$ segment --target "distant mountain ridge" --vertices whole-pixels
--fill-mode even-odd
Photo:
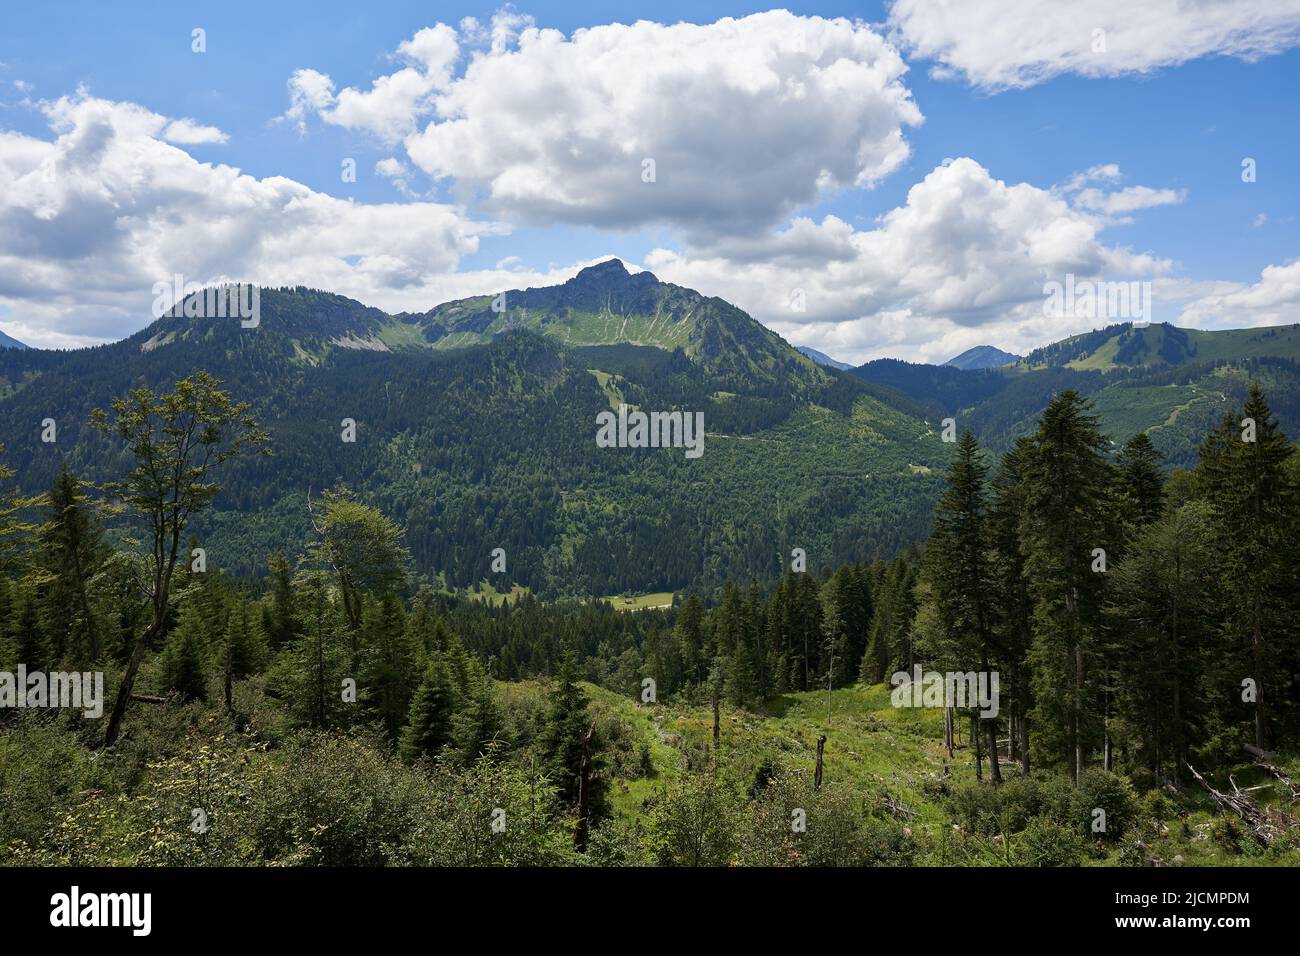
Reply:
[[[798,346],[796,350],[811,359],[819,365],[845,371],[851,370],[854,366],[834,359],[822,352],[809,346]]]
[[[1018,362],[985,369],[915,364],[889,359],[876,360],[855,368],[852,374],[866,382],[877,396],[926,419],[951,416],[995,451],[1005,450],[1019,436],[1031,433],[1045,404],[1062,389],[1072,389],[1094,400],[1103,431],[1118,445],[1140,430],[1148,433],[1170,466],[1187,467],[1195,461],[1198,442],[1234,405],[1239,406],[1251,381],[1260,381],[1286,433],[1300,438],[1300,324],[1260,328],[1208,331],[1185,329],[1162,323],[1143,326],[1124,323],[1076,335],[1033,351]]]
[[[0,348],[8,348],[24,350],[30,348],[27,345],[13,338],[0,330]]]
[[[1010,353],[989,345],[980,345],[967,350],[942,364],[948,366],[968,370],[987,369],[1012,364],[1020,360],[1020,356]]]

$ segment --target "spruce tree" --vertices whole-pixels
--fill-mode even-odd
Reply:
[[[65,460],[48,496],[47,520],[39,532],[39,572],[43,625],[55,641],[55,658],[67,657],[75,667],[98,660],[102,652],[101,623],[90,596],[90,582],[107,555],[101,532],[87,505],[81,485],[68,469]]]
[[[399,751],[403,760],[411,764],[421,757],[436,758],[452,738],[453,720],[457,702],[456,693],[446,667],[440,659],[434,659],[427,667],[422,682],[415,692],[411,703],[407,725],[401,732]]]
[[[926,554],[926,571],[948,648],[959,671],[976,670],[989,674],[999,654],[995,641],[994,573],[989,558],[988,530],[986,526],[985,480],[987,472],[975,437],[968,431],[960,436],[957,452],[947,475],[947,487],[935,512],[935,526]],[[997,745],[997,720],[985,719],[982,725],[987,736],[992,782],[1001,782]]]
[[[160,680],[163,690],[177,693],[184,700],[205,700],[207,696],[207,682],[205,668],[204,626],[202,612],[195,603],[186,603],[181,609],[177,625],[168,635],[160,657]]]
[[[366,686],[368,709],[379,719],[390,739],[396,739],[411,710],[411,698],[415,690],[413,678],[416,655],[406,628],[405,615],[400,599],[394,593],[388,592],[366,609],[362,630],[363,656],[362,683]]]
[[[1105,574],[1099,570],[1106,551],[1115,549],[1110,517],[1115,470],[1103,456],[1108,444],[1100,432],[1091,404],[1070,389],[1053,398],[1042,415],[1027,464],[1020,534],[1026,561],[1025,570],[1034,600],[1033,686],[1038,715],[1071,767],[1076,784],[1081,781],[1087,750],[1101,736],[1094,715],[1100,688],[1090,674],[1101,639],[1101,610]]]
[[[1117,459],[1124,496],[1137,526],[1148,524],[1160,516],[1164,507],[1164,477],[1160,467],[1161,454],[1144,431],[1128,438]]]
[[[1229,602],[1224,636],[1240,663],[1240,670],[1254,683],[1254,701],[1247,704],[1253,716],[1255,747],[1267,749],[1272,692],[1283,684],[1273,676],[1287,673],[1287,662],[1296,663],[1296,539],[1300,526],[1300,500],[1288,469],[1295,447],[1284,437],[1259,385],[1252,384],[1241,416],[1228,416],[1216,431],[1208,435],[1200,450],[1199,485],[1214,511],[1223,582]],[[1287,707],[1295,703],[1280,699],[1276,704]]]

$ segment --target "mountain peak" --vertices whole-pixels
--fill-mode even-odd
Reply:
[[[967,350],[942,364],[947,366],[954,367],[964,370],[978,370],[995,368],[1019,362],[1020,356],[1005,351],[990,345],[980,345]]]
[[[624,264],[619,258],[611,258],[580,270],[575,277],[574,281],[604,278],[622,278],[631,275]]]
[[[9,336],[0,329],[0,348],[28,349],[27,345]]]

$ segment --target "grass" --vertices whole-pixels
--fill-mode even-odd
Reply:
[[[612,605],[616,610],[625,611],[633,611],[668,607],[672,605],[674,592],[654,592],[640,595],[619,595],[603,597],[599,599]]]
[[[512,584],[509,590],[504,592],[497,590],[489,581],[482,581],[473,587],[466,589],[465,594],[468,599],[487,603],[497,608],[507,601],[516,603],[531,589],[517,584]]]

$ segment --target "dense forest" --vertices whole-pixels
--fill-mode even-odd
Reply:
[[[1114,452],[1088,400],[1068,389],[1052,397],[1035,428],[998,456],[961,434],[925,546],[827,569],[782,540],[788,571],[773,583],[734,579],[681,593],[671,609],[623,613],[596,599],[479,601],[412,572],[411,534],[371,497],[337,484],[303,496],[302,536],[263,556],[260,575],[237,574],[211,558],[193,532],[223,492],[222,481],[276,450],[274,436],[209,373],[197,373],[162,391],[142,385],[87,419],[118,470],[91,483],[65,462],[43,495],[19,490],[6,469],[0,513],[0,672],[104,672],[103,715],[43,707],[0,709],[0,861],[10,864],[257,865],[261,864],[826,865],[1296,862],[1300,731],[1300,460],[1258,387],[1201,440],[1194,468],[1168,471],[1151,441],[1139,432]],[[965,701],[902,702],[893,688],[914,669],[999,675],[996,712]]]

